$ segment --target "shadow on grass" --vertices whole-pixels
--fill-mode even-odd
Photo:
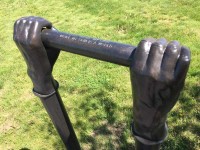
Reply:
[[[195,77],[199,76],[200,78],[200,71],[197,70],[193,72],[192,71],[191,76]]]
[[[45,122],[43,125],[41,125],[39,129],[41,133],[42,132],[48,133],[49,134],[45,134],[44,139],[48,141],[54,141],[52,142],[54,143],[50,143],[48,144],[53,145],[54,149],[58,150],[61,149],[65,149],[65,148],[64,144],[59,136],[58,131],[57,133],[56,129],[51,121],[50,122],[49,121]],[[52,140],[51,137],[51,136],[56,137],[58,138],[55,138]]]
[[[75,132],[78,132],[75,130],[79,130],[79,139],[81,144],[91,145],[89,149],[93,150],[100,149],[107,149],[111,150],[118,149],[131,150],[135,148],[132,140],[131,143],[128,139],[130,136],[130,124],[132,120],[132,106],[128,107],[123,106],[119,106],[112,98],[108,96],[108,91],[112,93],[112,90],[102,86],[103,90],[97,90],[93,92],[86,88],[80,91],[79,90],[79,94],[85,96],[80,102],[79,106],[80,112],[74,113],[78,116],[76,121],[74,124]],[[193,108],[198,109],[199,105],[199,102],[194,100],[198,100],[200,88],[199,85],[191,85],[193,86],[186,85],[185,93],[187,91],[187,95],[181,94],[179,103],[180,103],[179,110],[183,110],[185,114],[181,114],[178,110],[171,113],[172,120],[169,124],[170,131],[170,135],[166,141],[162,145],[161,150],[179,150],[186,149],[195,150],[198,143],[198,139],[191,140],[191,138],[181,134],[188,131],[197,137],[200,135],[200,125],[191,123],[191,118],[196,118],[199,122],[200,116],[198,111],[195,112]],[[43,130],[48,131],[49,135],[44,138],[49,140],[49,136],[54,135],[58,136],[51,122],[47,124],[40,129]],[[123,121],[119,121],[115,111],[123,110],[127,119]],[[63,144],[61,139],[57,138],[53,145],[55,149],[60,149],[64,148],[64,144]],[[84,122],[79,118],[80,114],[78,113],[83,113],[89,123]],[[185,119],[182,124],[170,125],[173,122],[177,122],[181,119]],[[88,135],[87,129],[89,128],[92,129]],[[94,114],[90,114],[94,111]],[[104,144],[104,139],[106,141]],[[88,128],[88,124],[90,125]]]
[[[93,108],[94,109],[100,109],[106,114],[106,118],[109,124],[113,124],[115,122],[116,118],[115,114],[114,113],[115,109],[116,111],[117,105],[112,99],[110,99],[107,95],[106,97],[106,92],[105,92],[102,90],[98,92],[91,95],[87,96],[83,102],[81,103],[80,108],[81,109],[83,110],[85,114],[88,114],[90,110],[91,112]],[[89,121],[94,121],[93,119],[95,118],[89,118]]]
[[[74,126],[75,128],[79,128],[80,130],[80,142],[83,143],[91,145],[90,149],[94,150],[99,149],[108,149],[112,150],[117,149],[134,149],[134,145],[128,142],[127,135],[126,135],[129,129],[130,132],[129,124],[127,129],[127,123],[125,122],[119,122],[117,119],[116,111],[117,111],[119,107],[117,103],[111,98],[109,97],[105,86],[104,90],[100,90],[93,93],[92,92],[88,92],[92,94],[88,94],[81,103],[80,105],[80,109],[85,116],[87,116],[86,120],[88,120],[93,127],[92,128],[92,134],[89,134],[84,131],[88,130],[85,123],[80,120],[78,120]],[[94,114],[90,115],[93,110]],[[129,109],[124,107],[124,110]],[[129,116],[133,112],[130,112]]]
[[[191,150],[195,150],[200,148],[199,145],[200,126],[198,122],[200,121],[200,114],[199,109],[200,105],[199,101],[200,95],[200,86],[198,82],[196,84],[186,83],[184,90],[181,94],[179,98],[179,104],[178,110],[177,108],[175,112],[174,110],[170,113],[171,121],[169,122],[170,134],[171,134],[167,140],[163,143],[162,148],[164,150],[172,150],[170,149],[176,150],[180,150],[184,149]]]
[[[50,136],[54,135],[52,136],[56,136],[59,137],[55,139],[57,140],[54,139],[54,142],[52,144],[54,148],[55,149],[59,150],[60,149],[64,149],[65,148],[64,144],[59,136],[58,132],[56,131],[55,127],[54,127],[52,122],[49,122],[47,128],[49,135],[45,137],[45,139],[49,139],[50,137]]]
[[[189,139],[185,137],[181,136],[177,136],[179,137],[176,137],[176,139],[172,138],[167,139],[162,145],[161,148],[161,150],[196,150],[195,145],[195,143]]]
[[[88,114],[88,116],[87,120],[92,124],[100,120],[101,124],[99,125],[94,125],[93,130],[93,134],[91,135],[86,134],[87,127],[82,120],[77,117],[77,121],[74,125],[75,133],[77,128],[79,131],[80,139],[80,143],[87,144],[91,144],[90,149],[95,150],[100,148],[105,149],[103,148],[112,150],[116,149],[129,150],[134,149],[134,145],[131,143],[127,141],[127,132],[130,131],[129,124],[127,129],[126,122],[117,122],[117,117],[115,113],[116,109],[119,107],[114,100],[113,100],[107,96],[107,92],[102,90],[99,91],[91,94],[87,95],[84,99],[79,105],[79,109],[81,109],[83,114],[84,113],[87,117]],[[52,123],[53,122],[46,122],[40,126],[39,130],[42,132],[47,132],[48,134],[49,135],[45,134],[45,140],[50,141],[50,137],[52,136],[56,136],[59,138],[53,140],[53,143],[50,144],[53,145],[54,149],[65,149],[65,147],[57,132]],[[100,115],[96,114],[96,117],[90,116],[89,114],[93,109],[100,110],[106,115],[102,117],[100,113]],[[106,138],[107,143],[98,143],[97,137]],[[81,90],[80,93],[84,95],[86,93],[90,92],[86,90]],[[129,108],[123,107],[123,110],[129,110],[132,108]],[[130,116],[131,112],[126,116]],[[77,114],[78,117],[81,114]]]
[[[184,115],[179,112],[175,112],[171,115],[173,122],[178,122],[180,119],[185,120],[182,124],[178,124],[177,126],[169,125],[171,137],[170,137],[163,143],[162,148],[164,150],[179,150],[186,149],[195,150],[198,146],[198,140],[196,137],[199,137],[200,133],[200,127],[198,124],[192,123],[192,119],[197,119],[199,122],[200,114],[198,111],[199,104],[198,99],[199,99],[200,87],[199,85],[194,85],[190,86],[186,85],[186,88],[184,92],[188,94],[189,96],[182,94],[179,99],[180,106],[180,110],[184,111]],[[134,149],[134,144],[127,143],[127,135],[123,134],[128,130],[126,123],[120,123],[116,121],[117,116],[115,116],[115,112],[119,107],[114,101],[106,96],[106,92],[101,90],[101,91],[87,97],[86,102],[81,104],[81,109],[83,109],[86,114],[91,110],[87,108],[89,104],[90,106],[91,98],[97,98],[104,109],[104,111],[107,115],[105,119],[107,122],[104,124],[100,125],[94,129],[94,133],[92,136],[88,135],[81,131],[81,142],[84,143],[88,143],[88,142],[92,144],[92,149],[97,149],[96,145],[98,145],[95,137],[101,135],[107,137],[111,135],[118,138],[110,142],[108,146],[107,144],[101,146],[107,146],[106,148],[111,149]],[[127,114],[129,124],[131,121],[131,113]],[[188,137],[183,134],[181,134],[185,132],[189,132],[194,135],[188,135]],[[74,126],[80,127],[85,125],[78,123]],[[97,121],[93,118],[89,118],[89,121],[93,122]],[[91,105],[95,110],[99,108],[93,104]],[[130,110],[133,108],[126,108],[126,107],[122,110]],[[194,140],[192,136],[196,136]],[[121,128],[116,127],[120,126]]]

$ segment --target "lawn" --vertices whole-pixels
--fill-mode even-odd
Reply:
[[[23,16],[40,16],[49,20],[60,31],[67,32],[135,45],[137,45],[141,39],[148,37],[160,38],[164,37],[168,40],[177,40],[191,49],[192,59],[184,89],[179,98],[179,101],[170,113],[168,117],[169,134],[167,139],[162,146],[161,150],[200,150],[200,144],[200,41],[200,1],[196,0],[130,0],[100,0],[96,1],[90,0],[60,0],[54,1],[48,0],[44,1],[40,0],[1,0],[0,13],[0,123],[0,150],[61,150],[65,147],[53,126],[39,99],[32,94],[32,84],[26,73],[26,65],[20,53],[12,39],[14,21]],[[112,150],[117,149],[123,149],[125,150],[134,148],[134,141],[130,131],[130,124],[132,120],[132,100],[129,68],[124,67],[64,52],[62,52],[59,57],[54,69],[53,74],[60,84],[59,90],[79,140],[82,148],[86,150],[91,149],[97,150],[104,149]]]

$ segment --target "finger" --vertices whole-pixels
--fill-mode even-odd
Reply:
[[[21,38],[20,37],[23,31],[24,24],[24,20],[22,19],[20,19],[16,21],[14,25],[14,41],[17,42],[22,41],[20,40]]]
[[[33,21],[29,20],[27,20],[25,24],[23,25],[25,25],[23,31],[24,29],[24,36],[23,34],[24,40],[28,40],[28,38],[30,34],[31,30],[33,26]]]
[[[150,49],[150,50],[147,60],[146,65],[146,69],[147,73],[149,73],[153,77],[157,78],[156,77],[159,75],[160,71],[161,64],[163,55],[167,44],[167,41],[163,38],[160,39],[153,43]]]
[[[27,24],[26,29],[28,32],[28,36],[27,38],[29,42],[28,44],[33,48],[39,47],[43,47],[41,36],[40,32],[41,34],[43,27],[43,26],[47,25],[51,25],[52,24],[43,19],[44,22],[39,21],[38,17],[36,21],[36,18],[31,18],[33,19],[29,19],[29,24]]]
[[[172,79],[173,77],[174,71],[178,57],[180,54],[181,47],[178,41],[173,41],[168,44],[163,57],[161,67],[161,74],[162,78],[167,79]]]
[[[21,24],[22,26],[22,22],[21,18],[19,19],[16,21],[15,20],[14,27],[13,40],[14,40],[18,48],[20,47],[18,43],[19,43],[20,36],[19,38],[20,33],[19,35],[19,33],[22,31],[19,31]]]
[[[191,58],[190,54],[190,50],[186,47],[182,47],[181,49],[180,56],[177,62],[175,69],[174,76],[175,74],[175,79],[179,81],[184,81],[185,78],[188,70]]]
[[[15,31],[16,29],[15,36],[16,40],[15,41],[16,44],[24,56],[26,56],[22,45],[24,45],[26,39],[24,39],[24,29],[26,21],[24,18],[22,18],[18,21],[17,22],[17,23],[15,27],[16,28]]]
[[[133,68],[138,71],[142,71],[146,63],[147,58],[150,50],[151,44],[156,41],[156,40],[152,38],[148,38],[146,39],[145,39],[141,41],[136,49],[136,50],[134,54],[133,63]]]
[[[39,31],[40,33],[40,29],[38,29],[38,23],[34,21],[30,20],[29,19],[29,24],[27,24],[26,29],[28,29],[28,33],[27,40],[29,41],[27,46],[34,48],[39,47],[40,47],[42,42],[39,43],[40,40],[41,42],[40,35],[38,32]]]
[[[19,18],[16,22],[15,20],[14,27],[13,40],[15,41],[16,40],[16,36],[18,32],[18,26],[20,22]]]
[[[49,22],[43,19],[43,20],[38,21],[40,20],[34,20],[35,24],[35,28],[34,26],[33,31],[34,33],[38,33],[42,32],[43,27],[44,28],[49,28],[49,30],[52,26],[53,25]]]
[[[31,58],[34,57],[34,53],[31,52],[33,51],[28,50],[30,47],[30,38],[31,40],[30,36],[32,29],[34,23],[29,19],[25,18],[22,20],[21,20],[18,26],[19,30],[17,34],[19,40],[20,39],[19,43],[18,41],[17,44],[17,45],[21,52],[23,56],[28,63],[27,63],[29,67],[30,67],[29,63],[30,64],[32,63]]]
[[[40,22],[40,26],[41,28],[45,27],[49,29],[52,28],[52,23],[45,19],[40,17],[36,17],[36,19]]]

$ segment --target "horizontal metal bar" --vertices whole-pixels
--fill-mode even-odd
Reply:
[[[42,40],[45,46],[51,47],[58,48],[65,51],[85,56],[105,61],[117,64],[124,66],[130,66],[131,60],[131,56],[136,47],[131,45],[125,44],[109,41],[88,37],[81,36],[57,31],[56,30],[44,29],[42,32]]]

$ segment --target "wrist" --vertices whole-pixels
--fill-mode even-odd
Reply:
[[[42,78],[35,80],[32,79],[33,84],[33,88],[35,92],[46,95],[47,93],[47,95],[55,91],[53,80],[51,77],[45,77],[47,78]]]
[[[135,138],[135,150],[159,150],[161,145],[161,143],[157,143],[153,145],[147,145],[139,141],[139,140]]]
[[[33,90],[34,92],[42,94],[47,95],[55,91],[54,87],[52,83],[43,83],[39,82],[41,83],[33,83]]]
[[[53,80],[51,73],[43,74],[45,73],[39,73],[41,72],[36,73],[35,71],[30,71],[32,70],[28,69],[28,74],[32,81],[33,85],[33,87],[34,91],[41,94],[45,94],[45,95],[53,92],[54,91]]]
[[[158,125],[160,126],[148,127],[143,126],[145,125],[140,125],[134,122],[132,125],[132,132],[134,136],[136,139],[144,144],[149,145],[153,145],[161,143],[166,139],[167,135],[168,132],[166,123],[162,124]]]
[[[52,92],[48,92],[48,94],[44,94],[36,91],[34,87],[33,90],[32,90],[35,96],[39,97],[40,98],[46,98],[50,97],[56,93],[59,87],[59,83],[55,80],[51,81],[53,82],[54,90]]]

